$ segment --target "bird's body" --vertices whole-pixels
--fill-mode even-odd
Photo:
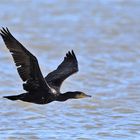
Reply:
[[[6,96],[4,97],[12,100],[19,100],[32,103],[41,104],[46,104],[56,100],[55,96],[46,96],[46,92],[38,92],[40,93],[36,92],[28,93],[30,92],[26,93],[25,93],[18,95],[10,96]]]
[[[42,74],[36,57],[32,54],[18,41],[17,41],[9,31],[8,28],[2,28],[1,33],[0,33],[5,43],[7,48],[8,48],[12,55],[16,66],[17,66],[17,70],[20,76],[24,83],[23,84],[23,89],[27,92],[19,95],[7,96],[3,96],[11,100],[20,100],[33,103],[40,104],[45,104],[49,103],[53,101],[65,101],[68,99],[75,99],[87,97],[90,97],[90,95],[86,95],[85,93],[78,91],[62,93],[60,92],[60,88],[62,83],[66,78],[75,73],[78,71],[78,62],[73,50],[68,52],[64,58],[63,62],[58,66],[56,70],[55,70],[50,73],[44,78]]]

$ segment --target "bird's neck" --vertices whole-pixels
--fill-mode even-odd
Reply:
[[[57,101],[65,101],[69,99],[74,99],[75,97],[75,92],[65,92],[67,93],[60,94],[57,99]]]

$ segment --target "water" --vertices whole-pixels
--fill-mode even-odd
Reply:
[[[80,72],[66,80],[62,87],[62,92],[70,90],[80,90],[93,96],[89,99],[72,100],[62,103],[58,102],[54,102],[43,106],[19,101],[14,102],[2,98],[2,96],[22,93],[22,82],[18,75],[12,59],[2,40],[0,42],[0,88],[0,139],[3,140],[51,140],[106,140],[140,140],[140,82],[140,45],[139,41],[140,37],[140,21],[139,17],[140,9],[140,0],[105,0],[95,1],[89,0],[73,1],[75,0],[67,1],[62,0],[60,1],[54,0],[50,1],[36,0],[32,1],[24,0],[20,1],[16,0],[9,1],[5,0],[1,0],[0,5],[0,26],[9,27],[10,31],[37,57],[44,76],[49,72],[55,69],[61,62],[65,54],[69,50],[74,49],[78,59]]]

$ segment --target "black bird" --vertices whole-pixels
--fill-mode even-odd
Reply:
[[[57,67],[57,69],[48,74],[45,78],[43,76],[40,69],[37,58],[26,49],[20,42],[16,40],[10,32],[6,26],[6,28],[2,28],[0,33],[4,41],[7,48],[8,48],[11,53],[19,74],[24,83],[23,84],[23,89],[27,91],[26,93],[23,93],[19,95],[7,96],[3,97],[12,100],[22,100],[22,101],[34,103],[39,104],[45,104],[49,103],[53,101],[65,101],[68,99],[75,99],[87,97],[92,97],[80,91],[75,91],[71,92],[71,91],[65,93],[61,93],[60,90],[61,85],[64,80],[71,75],[77,72],[78,70],[78,63],[75,55],[73,50],[68,52],[64,58],[63,62]]]

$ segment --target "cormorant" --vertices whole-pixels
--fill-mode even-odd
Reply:
[[[69,91],[65,93],[61,93],[60,90],[61,85],[64,80],[71,75],[77,72],[78,72],[78,62],[73,50],[68,52],[64,58],[63,62],[57,67],[57,69],[51,72],[44,78],[41,72],[38,62],[37,58],[32,54],[17,40],[14,37],[10,32],[7,27],[6,28],[2,28],[0,33],[4,42],[6,46],[9,50],[12,55],[14,61],[17,68],[17,70],[20,76],[24,83],[23,84],[23,89],[27,91],[26,93],[23,93],[19,95],[7,96],[3,97],[12,100],[21,100],[27,102],[39,104],[45,104],[49,103],[53,101],[65,101],[68,99],[77,99],[87,97],[92,97],[80,91],[72,91],[74,92]]]

